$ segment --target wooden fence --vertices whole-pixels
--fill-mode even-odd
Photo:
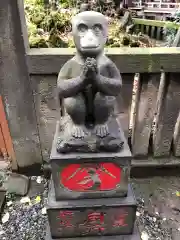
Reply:
[[[140,32],[147,35],[152,38],[158,40],[163,40],[163,29],[165,25],[165,24],[169,23],[167,21],[163,21],[153,20],[143,19],[133,18],[133,20],[135,24],[135,32]],[[171,23],[173,28],[174,28],[177,32],[180,25],[180,24],[172,23]]]
[[[6,1],[0,1],[0,40],[1,38],[0,51],[1,60],[0,69],[0,89],[6,112],[18,166],[22,167],[48,160],[55,128],[56,120],[60,118],[60,110],[55,100],[55,96],[57,75],[62,66],[74,53],[74,49],[28,49],[27,32],[25,28],[25,21],[22,1],[18,0],[8,0]],[[179,114],[180,106],[180,53],[179,48],[113,48],[106,50],[107,55],[113,60],[121,72],[123,80],[123,88],[118,98],[117,112],[117,117],[122,125],[130,144],[134,158],[133,165],[139,166],[156,165],[160,166],[169,165],[180,165],[180,118]],[[131,120],[132,126],[131,131],[129,131],[130,115],[132,103],[132,96],[134,101],[133,116]],[[135,85],[137,94],[133,94],[134,75],[139,72]],[[151,126],[156,118],[155,126]]]
[[[107,54],[116,64],[121,72],[123,80],[123,87],[122,92],[118,98],[118,110],[117,114],[125,132],[127,137],[129,132],[130,114],[132,99],[134,76],[136,72],[140,73],[135,87],[137,93],[134,100],[133,114],[131,134],[129,141],[133,155],[137,159],[133,161],[136,164],[179,164],[180,150],[180,124],[178,116],[180,108],[180,87],[179,76],[180,68],[178,65],[178,60],[180,56],[176,48],[152,48],[148,49],[134,48],[124,48],[120,49],[106,49]],[[57,75],[60,68],[69,58],[73,56],[74,49],[31,49],[28,54],[28,65],[32,80],[36,90],[36,97],[37,109],[40,110],[39,114],[41,142],[42,146],[50,147],[48,140],[49,135],[52,130],[47,122],[48,120],[54,128],[57,110],[55,109],[54,94]],[[156,117],[155,126],[153,126],[153,122]]]

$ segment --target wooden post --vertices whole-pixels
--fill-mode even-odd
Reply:
[[[159,40],[161,40],[161,27],[157,27],[157,35],[156,39]]]
[[[157,121],[153,137],[153,146],[154,156],[157,157],[166,157],[170,155],[171,146],[173,138],[174,130],[177,119],[178,117],[179,111],[180,93],[179,95],[180,90],[179,85],[179,74],[177,73],[172,73],[168,74],[165,74],[164,78],[162,79],[163,83],[159,85],[162,89],[162,87],[165,89],[160,90],[162,96],[158,96],[159,103],[156,121]]]
[[[180,111],[179,114],[175,127],[174,136],[174,142],[173,146],[174,154],[176,157],[180,157]]]
[[[140,86],[138,90],[139,92],[137,93],[139,97],[135,104],[137,104],[136,111],[135,119],[133,127],[132,146],[133,156],[144,156],[148,155],[149,142],[152,124],[155,112],[156,101],[157,97],[158,87],[160,76],[160,74],[151,74],[145,73],[140,75]]]
[[[15,154],[12,142],[12,139],[10,134],[8,125],[6,117],[2,100],[2,98],[0,95],[0,124],[1,132],[0,130],[1,140],[0,140],[2,144],[2,139],[4,143],[3,145],[5,146],[3,147],[4,151],[3,152],[1,148],[1,151],[6,161],[6,158],[10,159],[11,163],[12,169],[17,170],[17,163]]]
[[[42,160],[40,148],[40,144],[35,111],[34,102],[26,60],[27,38],[24,27],[22,28],[25,19],[23,16],[23,0],[7,0],[5,1],[0,1],[0,55],[1,59],[0,70],[0,92],[3,97],[4,105],[12,139],[17,161],[19,167],[24,167],[32,165],[36,163],[41,163]]]
[[[172,47],[179,47],[180,45],[180,27],[177,32],[173,43],[172,42]]]

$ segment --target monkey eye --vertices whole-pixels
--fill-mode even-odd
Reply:
[[[87,31],[88,28],[87,25],[86,25],[82,23],[78,25],[78,30],[79,32],[83,32]]]
[[[102,25],[100,24],[95,24],[93,27],[94,31],[97,32],[98,32],[102,31]]]

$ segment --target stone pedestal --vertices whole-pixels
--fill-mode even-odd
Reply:
[[[50,160],[52,171],[52,177],[50,185],[47,208],[49,224],[47,228],[47,235],[46,239],[75,239],[80,237],[95,240],[99,236],[102,238],[125,240],[139,240],[140,238],[137,229],[134,225],[136,213],[136,201],[131,187],[129,183],[129,173],[131,162],[131,154],[126,140],[122,131],[117,126],[117,131],[119,131],[124,144],[122,148],[119,152],[109,153],[71,153],[61,154],[56,152],[56,146],[59,126],[58,122],[52,148]]]

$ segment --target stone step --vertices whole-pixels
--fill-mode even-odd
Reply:
[[[55,194],[54,185],[52,180],[49,187],[49,192],[47,209],[48,215],[49,225],[50,223],[51,236],[55,238],[78,237],[83,237],[94,236],[101,235],[99,236],[112,235],[123,235],[132,234],[136,215],[136,201],[132,189],[130,185],[128,187],[128,193],[127,197],[119,198],[111,198],[71,200],[60,201],[56,201]]]

